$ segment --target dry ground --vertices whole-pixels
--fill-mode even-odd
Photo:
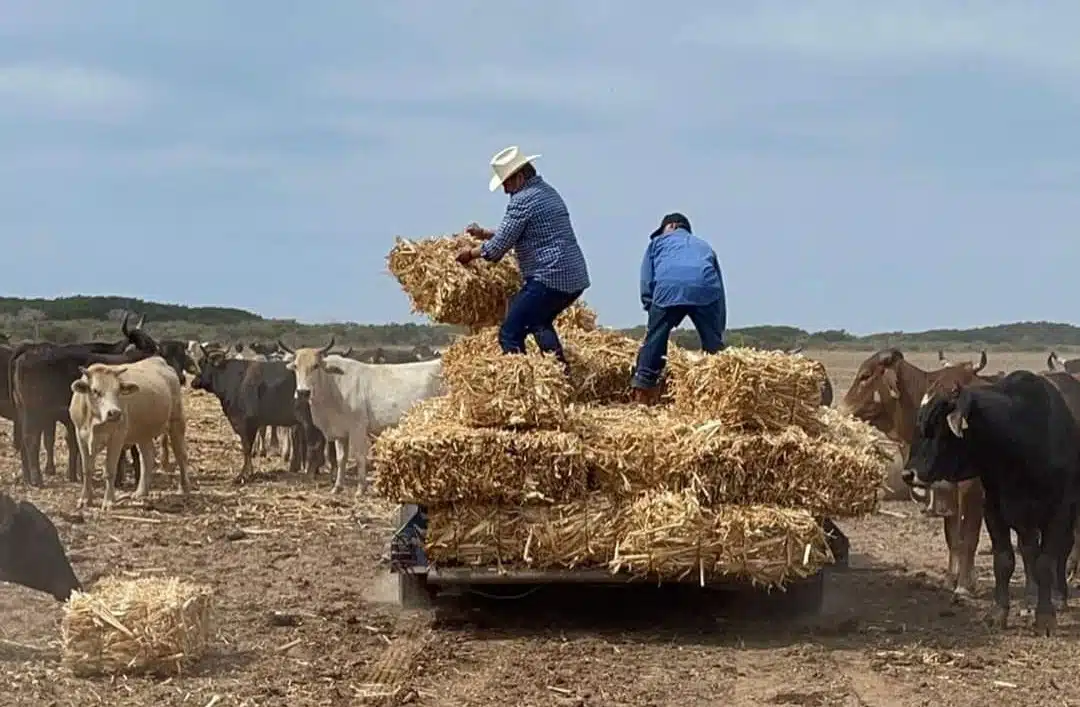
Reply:
[[[185,503],[169,487],[176,480],[159,475],[151,504],[125,503],[106,516],[96,509],[75,513],[76,488],[53,477],[44,491],[16,487],[17,465],[10,449],[10,426],[0,422],[0,478],[4,487],[39,503],[55,520],[81,578],[88,583],[102,574],[169,573],[211,583],[218,593],[219,636],[213,653],[191,675],[166,681],[138,678],[89,680],[72,678],[58,663],[59,606],[46,596],[0,584],[0,687],[5,705],[207,705],[217,696],[216,705],[361,705],[373,682],[399,689],[400,698],[418,705],[824,705],[1080,705],[1080,622],[1066,614],[1055,639],[1034,638],[1024,618],[1005,631],[986,630],[979,622],[992,580],[987,555],[978,556],[979,596],[972,605],[954,605],[940,586],[945,559],[939,521],[922,518],[908,502],[885,503],[886,513],[840,524],[852,539],[852,570],[829,576],[824,614],[801,622],[781,622],[749,610],[746,602],[656,589],[540,591],[520,600],[456,599],[431,612],[401,612],[393,606],[384,561],[390,509],[384,504],[328,496],[329,479],[287,479],[279,461],[261,460],[260,477],[248,487],[234,488],[229,481],[239,465],[239,445],[225,424],[215,399],[189,393],[189,443],[195,460],[197,489]],[[821,355],[841,396],[865,352]],[[1041,370],[1046,354],[992,355],[989,369],[1025,367]],[[275,626],[267,619],[270,611],[290,612],[297,626]],[[915,363],[933,366],[935,355],[911,356]],[[240,527],[248,532],[243,540],[226,539]]]

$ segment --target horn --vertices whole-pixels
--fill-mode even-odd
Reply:
[[[141,330],[145,321],[145,317],[146,317],[145,313],[140,316],[140,317],[135,327],[136,330]]]
[[[341,356],[347,358],[353,353],[353,347],[349,346],[347,350],[343,353],[342,352]]]
[[[121,330],[126,337],[129,333],[128,324],[130,312],[125,311],[125,313],[122,321]]]
[[[296,353],[279,339],[277,341],[278,346],[284,351],[291,354]]]
[[[1047,361],[1047,368],[1052,371],[1056,369],[1056,366],[1059,359],[1056,352],[1052,351],[1048,356]]]
[[[943,363],[947,362],[947,361],[946,357],[945,357],[942,349],[938,349],[938,360]]]
[[[977,373],[986,367],[988,361],[987,354],[984,349],[981,353],[979,363],[974,369],[974,372]]]
[[[334,345],[335,339],[333,335],[332,335],[328,344],[320,350],[320,354],[324,355],[328,354]]]

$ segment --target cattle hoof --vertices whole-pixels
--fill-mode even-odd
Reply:
[[[1048,637],[1052,636],[1056,628],[1056,614],[1052,613],[1036,613],[1035,618],[1035,630],[1037,635]]]
[[[953,602],[958,604],[967,602],[971,600],[973,592],[969,588],[963,587],[956,587],[953,592],[952,598]]]

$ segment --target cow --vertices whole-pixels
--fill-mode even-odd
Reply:
[[[1067,360],[1062,360],[1055,351],[1051,351],[1047,359],[1047,369],[1051,371],[1062,369],[1066,372],[1072,374],[1080,374],[1080,358],[1075,358]]]
[[[908,362],[897,348],[889,348],[877,352],[862,362],[851,385],[837,407],[840,412],[851,415],[870,424],[900,445],[902,460],[906,463],[914,435],[915,420],[920,404],[930,385],[939,378],[956,375],[957,370],[977,375],[988,363],[984,354],[977,365],[970,363],[957,364],[931,371],[925,371]],[[958,484],[942,483],[933,485],[928,494],[923,488],[909,488],[910,497],[925,505],[924,513],[943,517],[943,531],[948,552],[948,575],[951,588],[958,597],[969,595],[975,587],[973,567],[978,544],[983,493],[977,480],[969,479]],[[898,479],[894,486],[905,487]]]
[[[138,487],[132,496],[139,498],[147,497],[155,462],[154,439],[159,436],[167,435],[176,457],[179,474],[179,491],[186,495],[189,491],[185,437],[185,420],[180,382],[174,370],[158,355],[124,365],[109,365],[98,363],[79,368],[82,377],[71,383],[72,397],[68,412],[75,428],[83,470],[83,490],[79,502],[80,507],[90,504],[95,459],[102,450],[106,450],[105,494],[102,508],[109,508],[115,501],[112,470],[116,468],[124,448],[132,443],[140,449],[141,465]]]
[[[296,375],[283,363],[232,359],[220,351],[204,351],[205,357],[199,374],[192,382],[192,388],[207,391],[218,398],[224,413],[234,431],[240,437],[244,458],[242,469],[234,479],[234,483],[244,483],[253,473],[252,457],[255,440],[259,430],[267,426],[293,427],[298,424],[295,408]],[[297,471],[304,454],[292,453],[289,471]]]
[[[18,452],[21,448],[21,431],[18,426],[18,420],[17,411],[11,394],[10,383],[8,373],[13,351],[10,346],[0,345],[0,416],[13,422],[16,426],[12,436],[12,446]],[[55,425],[46,425],[42,431],[44,444],[46,452],[46,465],[45,474],[50,475],[55,475]]]
[[[395,364],[369,364],[329,354],[335,342],[332,336],[329,344],[321,349],[303,348],[293,351],[279,341],[280,346],[295,357],[287,365],[296,375],[296,400],[309,402],[313,422],[327,439],[335,441],[337,461],[336,476],[332,492],[339,493],[344,489],[344,473],[351,449],[358,463],[358,494],[366,488],[366,459],[370,435],[376,435],[398,423],[404,413],[418,401],[440,394],[443,389],[442,358],[430,361]]]
[[[74,572],[54,524],[39,508],[29,501],[17,501],[7,494],[0,491],[0,581],[16,584],[49,594],[59,602],[67,601],[74,591],[81,591],[82,587]]]
[[[42,485],[38,454],[41,437],[45,430],[59,422],[65,426],[69,448],[68,479],[73,482],[78,479],[79,458],[73,452],[77,443],[68,410],[72,394],[70,386],[80,375],[79,368],[96,363],[122,364],[131,363],[157,354],[157,343],[141,329],[142,320],[134,329],[128,328],[126,315],[121,327],[126,339],[112,344],[94,342],[79,344],[60,345],[45,343],[22,344],[14,349],[7,373],[13,402],[17,411],[16,430],[19,439],[23,481],[30,485]]]
[[[913,441],[905,472],[905,482],[924,487],[939,481],[958,483],[979,477],[985,490],[985,521],[992,545],[995,582],[993,620],[999,627],[1006,628],[1010,604],[1009,585],[1015,566],[1015,557],[1010,530],[1016,530],[1025,566],[1036,584],[1035,626],[1038,633],[1052,635],[1057,621],[1052,594],[1058,594],[1063,605],[1067,605],[1066,563],[1072,544],[1080,493],[1080,427],[1059,388],[1046,376],[1018,370],[995,382],[964,387],[954,394],[927,395],[918,410]]]

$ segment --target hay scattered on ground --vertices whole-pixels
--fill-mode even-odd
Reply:
[[[565,432],[544,430],[517,431],[488,428],[471,428],[456,420],[448,397],[443,396],[422,401],[412,408],[397,426],[382,433],[372,445],[369,456],[375,468],[374,488],[383,497],[396,502],[438,503],[491,502],[519,503],[534,500],[559,501],[582,497],[585,491],[587,475],[581,441],[577,435]]]
[[[601,493],[573,503],[516,507],[467,505],[429,507],[426,549],[429,560],[438,566],[498,566],[504,569],[605,569],[665,580],[735,577],[773,586],[813,574],[832,559],[822,530],[807,511],[762,507],[739,507],[703,508],[690,493],[659,492],[644,495],[621,506]]]
[[[496,264],[478,258],[465,267],[455,260],[457,254],[463,247],[480,245],[480,241],[465,235],[454,235],[413,241],[398,237],[387,257],[388,268],[409,298],[413,312],[422,313],[439,323],[463,326],[473,329],[498,324],[504,317],[509,300],[521,286],[520,272],[514,254],[508,254]]]
[[[559,315],[554,322],[557,330],[575,329],[585,331],[593,331],[597,329],[597,314],[587,303],[579,299]]]
[[[539,353],[510,355],[492,351],[488,341],[477,336],[459,338],[443,355],[443,374],[449,388],[449,401],[456,416],[467,425],[485,427],[528,427],[557,428],[565,421],[566,407],[572,396],[572,389],[563,366],[554,356]]]
[[[775,431],[794,425],[812,432],[820,431],[821,425],[817,414],[821,401],[820,371],[815,362],[800,355],[792,355],[777,351],[762,351],[750,348],[734,347],[713,355],[706,355],[686,366],[677,366],[671,381],[676,410],[700,421],[717,420],[728,431]]]
[[[873,445],[853,444],[851,439],[837,441],[826,435],[812,436],[796,426],[778,432],[758,433],[727,433],[718,422],[701,424],[681,445],[681,460],[675,464],[691,482],[704,502],[711,504],[762,504],[809,510],[815,514],[833,517],[852,517],[872,512],[877,506],[877,488],[884,482],[888,461]],[[825,426],[825,420],[819,415],[819,426]]]
[[[636,574],[675,579],[695,577],[702,583],[714,577],[730,576],[769,586],[778,585],[812,575],[833,560],[823,530],[808,511],[761,506],[728,506],[709,508],[702,507],[693,493],[665,491],[640,497],[624,515],[625,533],[621,538],[612,567],[625,569]]]
[[[212,591],[209,586],[192,584],[175,578],[144,577],[136,579],[105,578],[96,584],[91,593],[75,592],[65,606],[61,627],[64,662],[77,675],[150,673],[160,675],[177,674],[203,656],[212,634]]]

